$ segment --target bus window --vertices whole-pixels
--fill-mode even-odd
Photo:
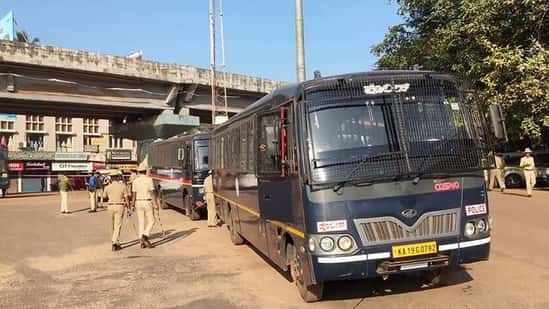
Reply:
[[[198,170],[208,170],[208,154],[209,148],[208,150],[208,145],[198,145],[196,149],[195,169]]]
[[[280,155],[278,150],[279,144],[278,140],[279,132],[279,114],[269,114],[260,116],[259,120],[258,149],[258,172],[263,174],[280,173]]]

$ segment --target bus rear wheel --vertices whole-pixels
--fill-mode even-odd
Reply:
[[[228,227],[230,234],[231,242],[235,245],[242,245],[244,242],[244,240],[236,230],[235,227],[235,220],[234,215],[232,210],[229,210],[228,215],[229,219],[228,223]]]
[[[300,263],[296,248],[292,246],[288,249],[292,251],[292,257],[290,261],[290,268],[291,276],[296,285],[302,299],[306,302],[315,302],[321,300],[323,295],[324,285],[323,283],[307,285],[304,281],[303,276],[303,270]]]

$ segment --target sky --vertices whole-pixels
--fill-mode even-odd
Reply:
[[[170,63],[185,64],[204,68],[209,67],[209,35],[208,0],[133,0],[95,0],[91,1],[75,0],[0,0],[0,16],[12,9],[19,28],[26,30],[31,38],[38,37],[42,44],[123,56],[137,50],[143,50],[144,59]],[[400,23],[396,5],[389,0],[304,0],[306,64],[307,77],[312,78],[312,72],[317,69],[325,76],[374,69],[376,59],[369,51],[373,45],[381,41],[389,26]],[[296,81],[294,0],[224,0],[226,71],[284,81]]]

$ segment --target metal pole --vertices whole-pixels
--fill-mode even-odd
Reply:
[[[222,68],[223,80],[224,102],[224,111],[225,117],[229,118],[228,117],[227,96],[227,92],[226,67],[225,56],[224,33],[224,23],[223,4],[223,0],[219,0],[220,20],[220,34],[222,58]]]
[[[300,83],[306,80],[305,63],[304,37],[303,7],[303,0],[295,0],[295,8],[296,30],[296,43],[297,65],[297,78]]]
[[[215,44],[215,14],[214,16],[215,7],[214,0],[209,0],[209,10],[210,32],[210,63],[211,85],[211,93],[212,125],[215,125],[216,103],[216,82],[215,69],[216,65]]]

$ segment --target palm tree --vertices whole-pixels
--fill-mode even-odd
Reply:
[[[16,32],[16,37],[15,41],[20,42],[35,44],[39,43],[41,39],[37,38],[33,38],[31,41],[26,31],[22,30]]]

